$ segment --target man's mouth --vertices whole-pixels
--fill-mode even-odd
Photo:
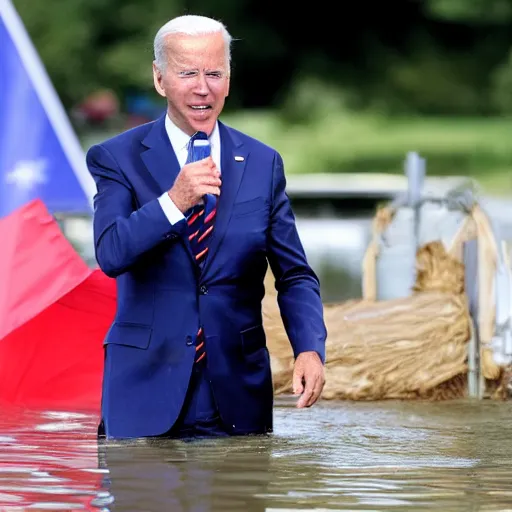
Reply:
[[[201,111],[208,110],[212,108],[211,105],[191,105],[190,107],[194,110]]]

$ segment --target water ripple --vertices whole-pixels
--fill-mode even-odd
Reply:
[[[96,436],[97,416],[78,412],[3,410],[0,422],[0,510],[7,512],[26,510],[77,510],[147,512],[169,510],[174,512],[332,510],[373,511],[379,510],[512,511],[512,426],[510,421],[512,404],[487,402],[423,403],[390,402],[374,403],[322,403],[308,410],[297,410],[292,399],[280,399],[276,405],[274,435],[188,442],[159,440],[139,440],[98,444]]]

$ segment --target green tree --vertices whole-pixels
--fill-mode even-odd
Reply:
[[[151,73],[153,35],[164,21],[176,15],[193,12],[214,16],[226,22],[235,37],[232,91],[226,108],[251,107],[268,108],[296,103],[292,95],[305,84],[323,82],[321,88],[330,91],[328,98],[318,97],[321,109],[338,94],[344,105],[354,109],[371,109],[386,113],[470,115],[512,111],[511,83],[512,73],[508,51],[512,43],[512,0],[397,0],[391,3],[366,0],[350,3],[351,15],[339,17],[326,16],[324,9],[298,9],[293,21],[285,4],[268,0],[91,0],[13,0],[65,105],[69,107],[98,89],[109,88],[122,97],[130,90],[153,91]],[[308,102],[317,100],[309,93]]]
[[[14,0],[14,4],[23,20],[63,102],[68,106],[80,100],[86,95],[100,88],[109,88],[119,93],[128,88],[146,89],[151,82],[152,43],[154,35],[163,21],[183,12],[183,0],[146,0],[142,2],[138,0],[48,0],[37,2],[30,0]]]
[[[500,24],[509,23],[512,18],[512,1],[506,0],[427,0],[426,4],[428,13],[433,16],[443,19],[478,25],[487,24]]]
[[[430,15],[436,18],[466,24],[481,29],[505,28],[512,31],[512,0],[428,0],[427,5],[427,10]],[[512,114],[512,47],[507,57],[498,64],[490,74],[489,89],[489,102],[497,111],[506,114]],[[498,39],[500,35],[495,35]]]

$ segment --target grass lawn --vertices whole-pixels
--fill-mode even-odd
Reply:
[[[491,193],[512,195],[512,119],[497,118],[485,119],[421,118],[386,118],[375,115],[354,114],[334,109],[311,117],[306,124],[287,122],[275,112],[259,111],[243,111],[222,115],[222,121],[275,147],[284,157],[286,173],[352,172],[403,173],[403,162],[407,151],[416,151],[427,160],[427,174],[432,175],[463,175],[475,178],[485,190]],[[85,147],[97,139],[97,133],[93,139],[89,138],[83,140]]]

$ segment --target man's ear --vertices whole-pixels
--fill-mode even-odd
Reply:
[[[153,72],[154,86],[158,94],[162,96],[162,97],[166,97],[165,90],[162,83],[163,81],[163,77],[161,72],[157,66],[155,62],[153,62]]]

